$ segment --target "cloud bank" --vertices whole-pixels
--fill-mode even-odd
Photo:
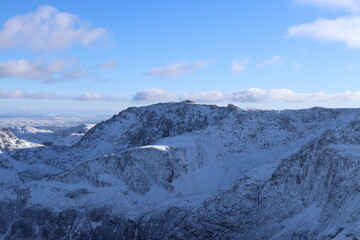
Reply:
[[[250,88],[245,90],[233,92],[212,91],[208,92],[182,93],[168,92],[162,89],[153,88],[142,91],[135,94],[133,101],[151,102],[164,101],[178,101],[191,100],[197,102],[206,103],[229,102],[252,103],[277,103],[290,102],[294,103],[305,102],[311,102],[356,101],[360,101],[360,91],[348,91],[340,93],[330,94],[321,92],[315,93],[296,93],[288,89],[270,89],[268,90],[256,88]]]
[[[50,93],[41,92],[31,93],[26,92],[20,89],[12,90],[0,89],[0,99],[36,99],[59,100],[89,101],[128,102],[136,103],[139,102],[154,102],[177,101],[191,100],[200,103],[224,103],[228,102],[247,103],[299,103],[312,102],[316,103],[327,102],[337,102],[360,101],[360,91],[347,91],[338,93],[330,94],[322,92],[310,93],[296,93],[289,89],[269,89],[251,88],[244,90],[232,92],[213,91],[203,92],[181,93],[166,91],[162,89],[153,88],[151,89],[146,89],[135,94],[131,100],[124,97],[114,97],[99,93],[90,93],[90,92],[78,95],[61,95]]]
[[[49,50],[53,51],[62,50],[70,47],[73,45],[78,44],[87,46],[107,35],[107,30],[100,27],[94,28],[90,27],[88,23],[73,14],[65,12],[60,12],[55,8],[51,6],[41,6],[34,12],[23,15],[18,15],[6,21],[0,33],[0,49],[21,48],[36,50]]]

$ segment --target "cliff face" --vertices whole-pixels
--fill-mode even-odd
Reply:
[[[130,108],[88,130],[81,140],[72,146],[34,146],[24,149],[15,147],[0,154],[0,170],[12,177],[0,177],[0,235],[4,239],[282,239],[360,239],[359,213],[360,167],[360,109],[324,109],[320,108],[280,111],[242,110],[234,106],[220,107],[185,102],[152,105],[147,107]]]

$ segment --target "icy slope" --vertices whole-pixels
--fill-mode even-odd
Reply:
[[[330,109],[316,108],[303,110],[279,111],[242,110],[232,105],[221,107],[182,102],[178,103],[159,104],[138,108],[130,108],[90,129],[79,142],[72,146],[41,146],[25,149],[17,149],[0,155],[0,160],[9,162],[7,169],[13,176],[11,181],[1,178],[3,185],[0,189],[0,222],[0,235],[7,239],[87,239],[91,238],[126,239],[340,239],[359,236],[357,225],[359,180],[357,175],[359,162],[360,124],[360,109]]]

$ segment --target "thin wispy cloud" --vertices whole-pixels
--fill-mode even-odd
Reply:
[[[258,68],[260,68],[270,66],[283,66],[284,64],[284,59],[282,57],[278,56],[273,56],[272,58],[264,60],[264,61],[259,64],[258,63]]]
[[[360,16],[348,16],[346,17],[342,17],[332,20],[328,19],[320,18],[313,22],[305,24],[296,25],[289,28],[286,34],[291,37],[297,36],[311,38],[323,41],[332,42],[340,42],[345,44],[350,48],[360,48]]]
[[[245,90],[233,92],[212,91],[208,92],[182,93],[168,92],[162,89],[149,89],[136,93],[132,101],[148,102],[167,101],[177,101],[192,100],[196,102],[208,103],[227,102],[256,103],[281,103],[290,102],[294,103],[311,102],[333,102],[338,101],[342,102],[351,101],[360,101],[360,91],[349,91],[333,94],[329,94],[321,92],[313,93],[296,93],[289,89],[268,89],[270,90],[255,88],[250,88]]]
[[[1,91],[0,89],[0,98],[3,99],[64,99],[66,98],[55,94],[39,92],[33,93],[28,93],[21,89],[11,90],[2,89]]]
[[[73,96],[69,98],[73,100],[88,101],[123,101],[126,99],[124,98],[118,98],[109,96],[104,94],[96,93],[90,93],[90,92],[77,96]]]
[[[360,0],[295,0],[294,2],[297,4],[304,4],[311,5],[324,8],[333,9],[339,9],[348,11],[353,12],[359,12],[360,10]]]
[[[62,81],[73,80],[78,79],[86,75],[87,71],[83,69],[78,68],[76,61],[67,60],[63,59],[57,59],[49,63],[46,63],[41,60],[35,60],[31,61],[29,60],[22,59],[18,60],[13,60],[5,62],[0,62],[0,78],[17,78],[29,80],[33,80],[40,81],[46,83],[50,83]]]
[[[95,68],[104,69],[109,69],[116,68],[117,64],[117,62],[115,61],[107,61],[105,62],[100,64],[96,66],[95,67]]]
[[[79,95],[60,95],[51,93],[41,92],[29,93],[21,89],[11,90],[4,89],[0,90],[0,99],[32,99],[55,100],[65,100],[88,101],[129,101],[125,98],[117,97],[112,97],[105,94],[96,93],[92,93],[90,92]]]
[[[351,71],[359,69],[358,68],[358,66],[354,64],[349,64],[345,66],[345,69]]]
[[[240,60],[233,60],[232,65],[232,72],[235,74],[239,74],[243,72],[246,68],[248,64],[250,57],[245,57]]]
[[[154,68],[145,73],[145,75],[151,75],[163,78],[172,77],[178,77],[188,73],[192,72],[209,64],[215,61],[213,60],[215,59],[210,59],[206,60],[200,60],[193,62],[188,62],[184,61],[180,62],[172,63],[166,66],[162,67]]]
[[[299,71],[303,69],[305,67],[303,65],[297,62],[296,62],[292,64],[292,67],[297,71]]]
[[[62,50],[77,44],[87,46],[107,35],[107,30],[100,27],[93,28],[85,21],[73,14],[59,11],[55,8],[51,6],[41,6],[34,12],[23,15],[18,15],[6,21],[0,33],[0,49],[20,48],[36,50]]]

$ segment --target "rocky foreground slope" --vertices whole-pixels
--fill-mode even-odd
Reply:
[[[200,105],[188,102],[157,104],[145,107],[127,109],[88,130],[81,140],[70,146],[29,144],[24,149],[23,144],[9,146],[11,130],[3,130],[8,134],[0,134],[1,149],[0,162],[0,239],[260,239],[338,239],[360,239],[360,109],[333,109],[315,108],[303,110],[270,111],[254,110],[243,110],[231,105],[224,107],[209,105]]]

